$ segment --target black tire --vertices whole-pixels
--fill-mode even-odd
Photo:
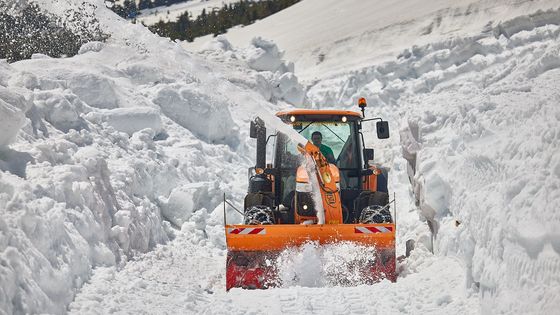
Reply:
[[[276,220],[273,209],[267,206],[261,205],[256,205],[258,206],[253,206],[245,210],[244,224],[251,225],[268,225],[275,224]]]
[[[385,206],[390,203],[389,202],[389,197],[388,193],[379,191],[375,191],[377,192],[372,192],[369,196],[369,200],[368,205],[376,205],[384,207]]]
[[[244,224],[252,225],[259,224],[276,224],[276,217],[274,211],[273,203],[273,199],[270,193],[248,193],[244,200]]]
[[[378,205],[370,205],[363,209],[360,216],[359,223],[366,224],[375,224],[388,223],[392,223],[392,217],[388,207],[382,207]]]
[[[378,223],[376,222],[362,222],[362,212],[367,209],[368,211],[368,215],[374,215],[371,213],[384,208],[382,216],[384,221],[391,217],[389,207],[385,207],[389,204],[389,196],[387,193],[378,191],[374,192],[368,191],[363,191],[358,197],[355,201],[354,206],[354,216],[359,222],[364,223]],[[380,221],[379,217],[376,221]],[[392,222],[392,217],[390,221]]]
[[[246,210],[254,206],[258,206],[262,205],[267,206],[271,208],[273,208],[273,198],[270,193],[265,193],[259,192],[257,193],[248,193],[245,198],[244,201],[244,209]]]

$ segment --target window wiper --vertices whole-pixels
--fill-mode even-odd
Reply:
[[[341,138],[333,131],[326,125],[325,124],[321,124],[328,129],[330,131],[339,139],[344,143],[345,141]]]
[[[312,122],[310,123],[305,127],[301,130],[299,131],[297,132],[301,134],[301,133],[314,123],[315,122]]]

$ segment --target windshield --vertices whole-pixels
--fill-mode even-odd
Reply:
[[[311,122],[297,122],[292,124],[293,128],[314,144],[318,146],[329,162],[343,168],[355,167],[352,158],[354,147],[354,140],[352,136],[355,124],[350,122],[343,123],[339,121],[335,122],[330,121],[326,122],[316,121]],[[285,142],[284,153],[288,158],[283,159],[282,167],[290,167],[293,161],[288,157],[300,155],[294,143],[289,140]]]

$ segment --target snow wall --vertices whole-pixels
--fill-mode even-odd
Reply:
[[[392,122],[394,136],[400,137],[400,150],[407,164],[395,162],[393,168],[406,168],[415,201],[410,207],[417,210],[432,232],[411,235],[409,230],[400,236],[413,238],[437,255],[457,257],[464,264],[468,286],[481,294],[481,313],[512,313],[553,314],[560,305],[560,236],[556,227],[560,224],[560,106],[560,87],[557,83],[560,77],[560,10],[548,10],[507,21],[470,38],[456,38],[404,50],[395,60],[354,72],[346,76],[324,80],[311,87],[307,95],[315,107],[344,100],[349,104],[356,104],[358,98],[365,96],[374,107],[377,115]],[[345,86],[341,91],[334,86]]]

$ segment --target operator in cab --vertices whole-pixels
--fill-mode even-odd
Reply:
[[[316,131],[312,133],[312,143],[320,149],[320,151],[325,157],[329,163],[336,163],[336,162],[333,151],[332,150],[329,146],[322,144],[322,136],[321,132],[317,131]]]

